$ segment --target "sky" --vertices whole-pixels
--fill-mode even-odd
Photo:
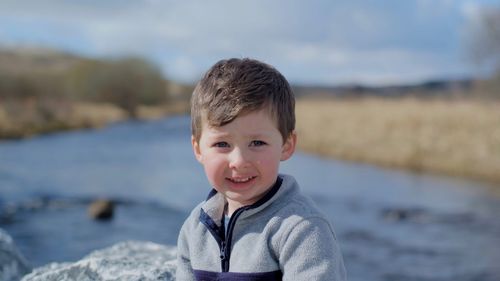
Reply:
[[[465,47],[468,34],[478,17],[480,9],[500,5],[500,0],[286,0],[255,0],[251,1],[219,0],[186,0],[182,1],[160,0],[0,0],[0,46],[12,48],[31,46],[49,47],[77,54],[94,57],[143,56],[157,65],[168,79],[186,83],[196,82],[206,70],[218,60],[231,57],[249,57],[261,60],[274,66],[293,84],[322,85],[345,85],[349,84],[382,85],[417,83],[435,79],[459,79],[478,75],[480,69],[469,58]]]

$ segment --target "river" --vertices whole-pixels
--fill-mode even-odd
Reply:
[[[123,240],[146,240],[175,246],[178,231],[184,219],[192,208],[205,197],[209,190],[202,168],[195,160],[190,147],[189,119],[185,115],[156,121],[118,123],[103,129],[83,130],[47,135],[24,140],[0,142],[0,226],[12,236],[22,253],[35,267],[51,262],[76,261],[93,250],[109,246]],[[298,151],[290,160],[282,163],[281,172],[294,175],[305,193],[312,198],[333,223],[343,252],[348,275],[351,281],[413,280],[500,281],[500,186],[470,180],[399,170],[394,170],[368,165],[326,159]],[[87,215],[88,204],[95,198],[113,198],[117,203],[115,219],[107,222],[92,221]]]

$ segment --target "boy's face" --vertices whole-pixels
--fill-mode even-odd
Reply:
[[[294,131],[284,143],[275,121],[265,109],[240,116],[228,124],[220,127],[209,127],[206,122],[202,122],[202,131],[199,142],[192,138],[193,150],[198,161],[204,166],[205,172],[210,183],[216,190],[224,195],[228,202],[228,210],[230,214],[240,207],[253,204],[261,198],[272,186],[276,181],[280,162],[289,158],[294,152],[296,140],[296,135]]]

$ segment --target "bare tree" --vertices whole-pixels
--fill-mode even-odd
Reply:
[[[478,84],[478,94],[484,97],[500,98],[500,6],[488,6],[479,10],[477,15],[469,26],[468,35],[467,49],[473,60],[481,66],[482,66],[493,71],[493,74],[488,81],[483,81]]]
[[[471,24],[469,32],[469,50],[473,58],[480,63],[493,64],[498,68],[500,68],[500,7],[491,7],[480,9],[477,17]]]

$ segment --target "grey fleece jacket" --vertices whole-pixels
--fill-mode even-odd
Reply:
[[[194,209],[182,227],[178,238],[177,277],[178,281],[191,280],[293,280],[297,281],[304,280],[310,281],[319,280],[346,280],[346,274],[341,253],[331,224],[317,209],[312,201],[300,193],[298,185],[293,177],[286,175],[279,175],[276,183],[265,196],[253,205],[240,208],[233,213],[228,225],[227,234],[224,225],[223,216],[226,199],[213,189],[208,198]]]

